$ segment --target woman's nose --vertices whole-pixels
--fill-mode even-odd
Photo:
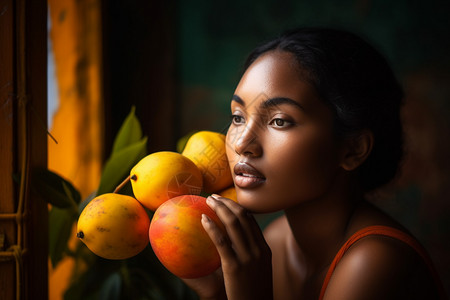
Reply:
[[[248,123],[242,130],[236,132],[236,138],[235,142],[234,147],[235,152],[240,155],[245,155],[255,157],[259,157],[262,153],[262,149],[258,132],[254,129],[255,124]]]

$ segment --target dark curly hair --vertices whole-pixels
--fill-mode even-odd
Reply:
[[[377,50],[360,37],[347,31],[325,28],[302,28],[287,31],[276,38],[257,47],[248,57],[244,66],[245,71],[261,54],[274,50],[282,50],[294,54],[298,63],[302,79],[308,81],[313,84],[321,97],[331,108],[334,113],[336,135],[344,138],[357,134],[363,130],[370,130],[374,137],[374,146],[368,158],[358,169],[358,176],[361,184],[365,191],[369,191],[379,187],[391,181],[397,173],[403,154],[403,133],[400,115],[400,111],[403,100],[403,91],[387,61]]]

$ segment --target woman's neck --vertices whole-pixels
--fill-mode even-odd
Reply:
[[[321,272],[329,265],[341,246],[349,236],[349,227],[352,221],[352,217],[361,201],[362,193],[351,188],[356,185],[351,185],[347,179],[346,182],[338,182],[332,187],[328,193],[319,199],[316,199],[292,208],[285,210],[286,217],[292,232],[293,243],[293,247],[299,247],[293,250],[298,252],[298,256],[303,262],[309,274],[316,274]]]

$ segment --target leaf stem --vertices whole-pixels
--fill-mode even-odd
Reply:
[[[118,193],[130,180],[130,176],[129,175],[126,179],[115,188],[114,193]]]

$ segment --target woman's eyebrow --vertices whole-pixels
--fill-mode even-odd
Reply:
[[[276,107],[278,105],[286,104],[294,106],[304,111],[305,110],[303,106],[301,104],[294,100],[289,98],[283,97],[274,97],[276,98],[271,98],[266,100],[260,104],[260,107],[264,109]],[[237,95],[232,95],[232,100],[245,107],[245,102]]]
[[[277,97],[275,98],[271,98],[261,103],[260,107],[265,109],[275,107],[278,105],[286,104],[294,106],[304,111],[305,110],[303,106],[301,104],[294,100],[289,98],[281,97]]]
[[[239,104],[245,107],[245,102],[237,95],[233,95],[232,97],[232,101],[235,101]]]

